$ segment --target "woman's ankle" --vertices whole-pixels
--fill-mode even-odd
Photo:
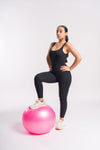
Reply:
[[[45,100],[42,98],[38,98],[39,101],[43,102]]]
[[[64,121],[64,118],[60,117],[59,119]]]

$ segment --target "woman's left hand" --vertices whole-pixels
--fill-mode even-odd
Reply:
[[[68,65],[64,65],[60,67],[60,70],[65,71],[70,71],[70,67]]]

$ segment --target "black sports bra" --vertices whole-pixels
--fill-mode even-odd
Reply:
[[[63,53],[66,55],[68,55],[68,53],[64,53],[63,48],[66,43],[66,41],[59,49],[55,50],[52,50],[52,47],[57,43],[55,42],[54,42],[51,48],[49,49],[54,52],[58,51],[62,49]]]
[[[58,70],[61,65],[65,65],[65,62],[67,62],[67,59],[66,59],[68,56],[68,52],[66,55],[63,51],[63,48],[65,44],[65,42],[59,49],[55,50],[50,49],[54,46],[55,42],[54,42],[51,48],[50,47],[49,55],[51,63],[51,65],[54,70],[58,68]]]

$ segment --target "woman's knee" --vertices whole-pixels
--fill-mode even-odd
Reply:
[[[34,77],[34,81],[38,81],[39,80],[40,81],[41,80],[40,75],[40,73],[36,74]]]

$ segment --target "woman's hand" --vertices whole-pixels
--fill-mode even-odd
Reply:
[[[68,65],[64,65],[60,67],[60,70],[65,71],[71,71],[70,67]]]
[[[51,71],[52,70],[52,66],[49,66],[49,70]]]

